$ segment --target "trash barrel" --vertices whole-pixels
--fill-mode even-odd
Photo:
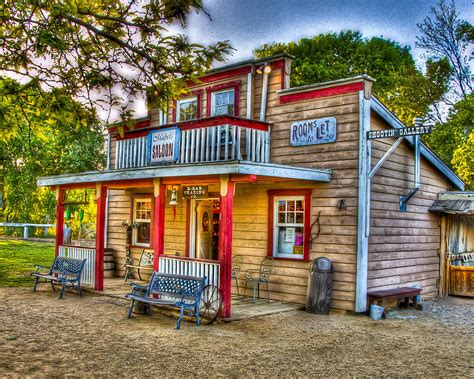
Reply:
[[[314,260],[311,265],[310,269],[307,294],[306,311],[313,314],[329,314],[333,278],[334,267],[333,269],[333,263],[327,258],[321,257]]]

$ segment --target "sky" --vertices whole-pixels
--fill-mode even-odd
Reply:
[[[203,13],[191,15],[185,32],[192,41],[204,44],[210,44],[222,40],[228,40],[236,50],[226,63],[236,62],[252,57],[252,50],[262,44],[275,41],[280,42],[296,41],[301,38],[327,32],[338,32],[345,29],[360,31],[365,37],[380,36],[397,41],[401,44],[410,46],[415,57],[418,58],[422,52],[414,48],[415,36],[419,34],[416,24],[422,21],[430,12],[430,7],[437,5],[438,0],[298,0],[259,0],[255,1],[245,0],[203,0],[204,8],[211,15],[212,21]],[[462,18],[474,23],[474,0],[455,0],[455,5]]]

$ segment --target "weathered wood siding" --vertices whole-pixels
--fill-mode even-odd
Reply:
[[[368,289],[377,289],[394,288],[417,283],[423,287],[423,295],[429,296],[438,294],[437,280],[439,276],[439,260],[438,251],[440,243],[439,215],[427,211],[441,191],[445,191],[451,184],[428,162],[422,157],[421,162],[421,188],[408,203],[406,212],[399,211],[399,198],[410,191],[413,186],[414,164],[414,148],[404,141],[383,165],[372,179],[371,186],[371,225],[369,245]],[[396,139],[372,140],[372,166],[380,159]],[[371,118],[371,130],[387,129],[386,124],[374,113]]]

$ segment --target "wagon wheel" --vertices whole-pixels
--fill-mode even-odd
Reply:
[[[215,321],[221,310],[222,304],[222,299],[221,294],[219,288],[213,285],[206,285],[203,290],[199,307],[199,313],[203,324],[210,324]]]

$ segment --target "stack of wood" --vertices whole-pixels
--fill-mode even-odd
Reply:
[[[113,278],[115,275],[115,269],[114,254],[114,250],[110,248],[105,248],[104,251],[104,278]]]

